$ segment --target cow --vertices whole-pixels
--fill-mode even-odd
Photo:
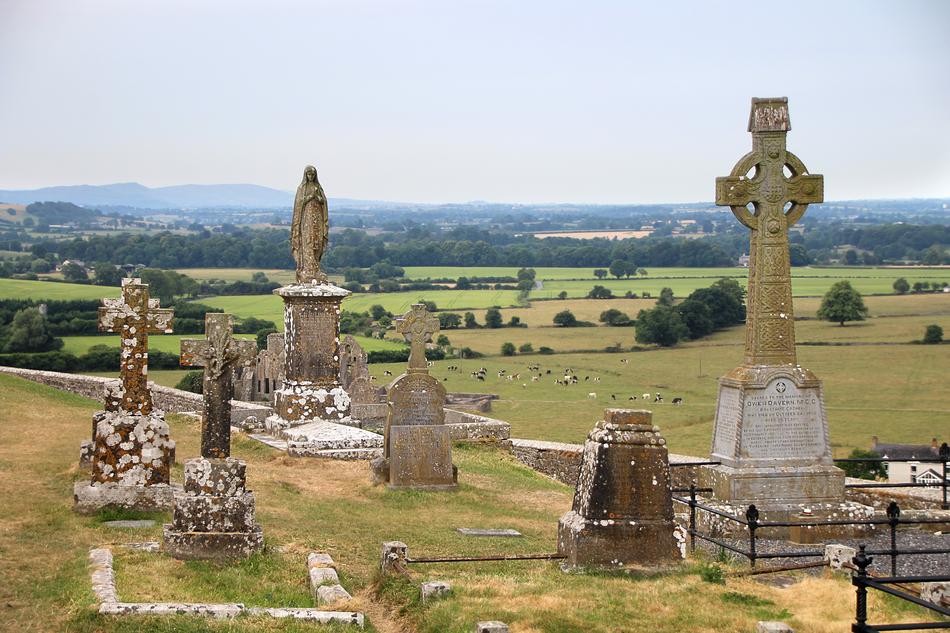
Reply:
[[[392,376],[393,374],[392,372],[388,370],[384,370],[384,375],[387,376]]]
[[[597,394],[594,392],[589,392],[587,396],[587,398],[592,400],[597,398]]]
[[[675,405],[679,405],[683,403],[683,399],[680,397],[676,397],[672,399],[672,404]]]
[[[656,392],[655,396],[654,403],[659,403],[663,402],[663,398],[661,394]]]
[[[643,400],[647,401],[651,398],[651,394],[647,393],[645,393],[641,396]]]

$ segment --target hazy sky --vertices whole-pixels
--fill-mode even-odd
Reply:
[[[788,144],[812,172],[826,175],[826,199],[950,196],[950,4],[947,0],[742,2],[381,1],[342,0],[325,2],[0,0],[0,189],[136,181],[151,186],[190,183],[254,183],[290,190],[298,184],[304,164],[315,163],[329,196],[411,201],[640,202],[712,200],[715,176],[726,175],[752,142],[746,128],[750,96],[789,96],[792,125]]]

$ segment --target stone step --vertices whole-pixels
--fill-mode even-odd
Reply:
[[[288,455],[296,457],[307,457],[344,460],[371,460],[382,456],[383,452],[383,448],[360,448],[338,449],[318,449],[306,444],[299,444],[291,443],[288,449]]]
[[[249,437],[266,445],[281,451],[286,451],[288,447],[286,440],[277,438],[266,434],[250,434]]]

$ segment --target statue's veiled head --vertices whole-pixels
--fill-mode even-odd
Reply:
[[[309,165],[305,167],[304,171],[302,184],[313,183],[317,183],[317,170],[313,165]]]

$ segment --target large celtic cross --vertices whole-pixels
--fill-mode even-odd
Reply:
[[[410,312],[396,320],[396,329],[410,344],[410,354],[408,366],[408,370],[427,370],[427,365],[425,355],[425,344],[431,340],[432,335],[439,331],[439,319],[428,314],[425,304],[412,304]]]
[[[100,331],[120,334],[120,372],[123,390],[121,408],[127,412],[148,415],[152,412],[152,398],[147,383],[148,347],[148,333],[172,333],[173,309],[159,309],[159,299],[149,299],[148,285],[137,279],[125,278],[122,282],[122,299],[103,299],[103,305],[98,312],[98,323]]]
[[[252,362],[257,354],[256,341],[234,339],[232,335],[232,318],[230,314],[216,313],[207,313],[205,319],[205,339],[182,339],[181,344],[181,354],[180,361],[183,366],[204,367],[201,455],[206,458],[224,458],[230,455],[231,400],[233,395],[233,370],[238,365]]]
[[[765,99],[753,98],[748,128],[753,137],[753,150],[738,161],[729,176],[716,178],[716,204],[730,207],[737,219],[751,230],[749,276],[747,303],[748,309],[745,354],[745,365],[796,364],[794,324],[790,272],[788,231],[802,216],[810,203],[823,202],[823,176],[808,174],[802,161],[786,149],[786,137],[790,126],[787,97]]]

